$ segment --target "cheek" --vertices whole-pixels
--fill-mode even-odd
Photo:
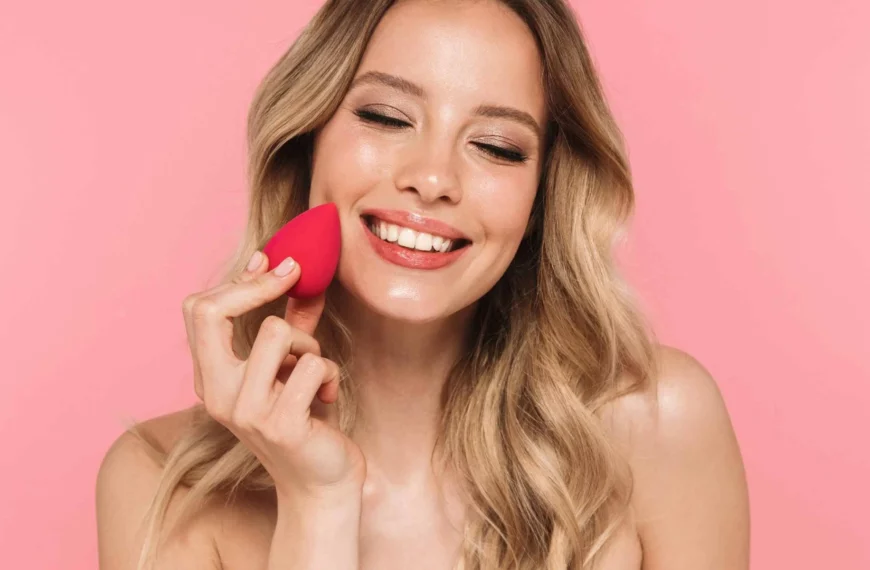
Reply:
[[[366,138],[350,135],[345,142],[347,148],[346,155],[347,160],[352,164],[355,171],[371,175],[379,175],[383,174],[386,168],[387,158],[387,153],[371,141]]]
[[[314,170],[312,182],[312,194],[321,197],[325,201],[344,202],[369,188],[389,171],[390,158],[387,152],[368,137],[346,126],[336,125],[331,129],[323,132],[315,150],[314,161]]]
[[[473,200],[488,241],[496,241],[502,243],[519,243],[525,231],[533,204],[536,190],[535,180],[528,176],[519,176],[515,174],[497,178],[491,178],[486,181],[481,180],[475,188]]]

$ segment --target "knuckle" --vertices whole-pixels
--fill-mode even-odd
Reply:
[[[269,315],[261,322],[260,330],[271,337],[280,338],[289,338],[293,329],[290,324],[282,318],[275,315]]]
[[[185,316],[192,314],[193,308],[198,298],[198,294],[191,294],[183,299],[182,304],[182,311]]]
[[[314,375],[320,375],[326,373],[326,365],[323,358],[312,353],[304,353],[299,360],[298,366],[302,367],[305,372]]]
[[[328,370],[329,375],[340,379],[341,373],[341,369],[339,365],[335,362],[331,360],[323,358]]]
[[[210,298],[199,298],[194,303],[192,309],[192,315],[195,321],[208,321],[213,320],[219,316],[220,310],[219,304],[214,300]]]

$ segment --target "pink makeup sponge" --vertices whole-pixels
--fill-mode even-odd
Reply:
[[[300,265],[301,273],[299,280],[288,292],[289,296],[302,299],[314,297],[325,291],[332,280],[336,271],[341,247],[340,223],[336,205],[332,203],[327,203],[312,208],[293,218],[278,230],[264,247],[263,251],[269,260],[269,270],[273,270],[285,257],[291,257]]]

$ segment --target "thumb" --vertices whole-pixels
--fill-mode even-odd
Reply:
[[[325,303],[325,291],[315,297],[304,299],[299,299],[288,296],[288,299],[284,318],[290,325],[303,331],[312,336],[322,315]]]

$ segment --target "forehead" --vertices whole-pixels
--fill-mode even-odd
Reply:
[[[421,85],[430,99],[448,98],[455,102],[467,101],[470,106],[483,102],[517,106],[543,121],[545,109],[541,62],[534,36],[520,17],[506,7],[492,0],[470,2],[405,0],[390,8],[374,32],[361,62],[359,73],[375,70],[397,75]]]

